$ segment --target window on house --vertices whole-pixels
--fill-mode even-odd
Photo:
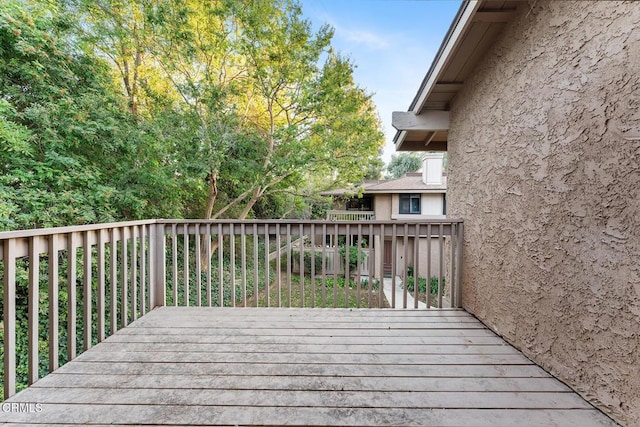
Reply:
[[[446,196],[446,194],[443,193],[442,197],[443,199],[443,213],[441,214],[446,215],[447,213]]]
[[[421,214],[420,203],[420,194],[401,194],[399,204],[399,214]]]

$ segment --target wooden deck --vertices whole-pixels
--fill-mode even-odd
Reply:
[[[608,426],[616,424],[490,331],[463,310],[297,309],[199,308],[158,308],[7,401],[0,413],[0,422],[57,425],[85,424],[154,425],[363,425],[500,426],[527,425]],[[8,402],[32,402],[31,412],[20,412],[18,406],[12,409]]]

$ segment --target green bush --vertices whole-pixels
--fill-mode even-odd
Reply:
[[[305,273],[310,273],[312,270],[312,262],[313,266],[315,272],[322,272],[322,267],[323,261],[322,254],[314,251],[313,260],[311,253],[305,251],[304,256],[304,269]],[[326,260],[325,263],[326,266]]]
[[[349,274],[357,269],[358,263],[358,246],[349,246]],[[342,259],[346,261],[346,250],[347,252],[346,246],[343,245],[339,247],[339,252]],[[366,259],[366,254],[360,249],[360,259],[359,261],[361,265]]]
[[[437,295],[438,291],[438,276],[432,276],[429,281],[429,287],[431,295]],[[426,293],[427,283],[427,279],[419,276],[418,281],[418,292],[423,294]],[[405,283],[408,291],[414,292],[415,286],[415,279],[413,275],[406,278]],[[445,279],[443,276],[442,280],[442,289],[446,288],[445,287]]]

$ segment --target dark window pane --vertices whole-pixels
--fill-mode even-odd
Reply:
[[[411,200],[411,213],[418,214],[420,213],[420,198],[418,197],[412,197]]]
[[[399,202],[399,214],[420,214],[420,194],[407,194],[405,195],[400,195]]]
[[[400,198],[400,202],[399,213],[402,214],[406,214],[410,213],[410,200],[408,196],[401,196]]]

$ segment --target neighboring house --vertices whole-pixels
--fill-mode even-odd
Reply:
[[[443,153],[429,153],[424,156],[422,172],[409,173],[397,179],[364,181],[361,185],[351,189],[340,189],[322,193],[334,197],[334,209],[327,212],[327,220],[342,220],[373,219],[380,220],[442,218],[446,215],[446,176],[443,172]]]
[[[462,301],[464,308],[618,421],[627,425],[640,425],[640,8],[637,2],[562,2],[464,1],[408,112],[394,113],[393,124],[397,128],[396,149],[404,151],[448,150],[447,210],[451,216],[465,220],[465,235]]]
[[[397,179],[366,181],[356,188],[350,189],[340,189],[322,193],[334,198],[334,210],[327,211],[327,219],[333,221],[384,220],[413,220],[446,218],[446,176],[443,171],[443,153],[428,153],[423,158],[423,167],[421,172],[407,174]],[[440,269],[438,263],[440,242],[435,237],[431,242],[431,249],[427,251],[427,240],[423,240],[419,250],[422,262],[418,272],[420,276],[438,276]],[[375,256],[374,275],[379,273],[381,262],[386,276],[392,273],[393,260],[390,239],[385,239],[384,257]],[[396,256],[396,266],[404,265],[404,245],[400,240]],[[413,241],[409,240],[407,252],[413,254]],[[430,252],[432,261],[427,269],[426,256]],[[382,244],[377,236],[373,245],[374,249]],[[402,278],[405,274],[398,269],[395,273]],[[325,243],[331,247],[335,243],[330,240]],[[414,262],[408,262],[412,267]]]

